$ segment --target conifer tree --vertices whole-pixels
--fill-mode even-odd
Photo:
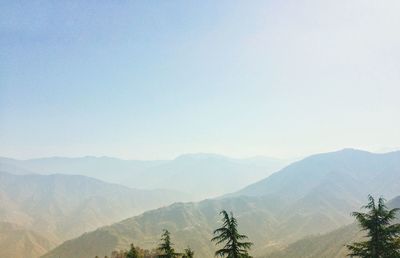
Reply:
[[[194,256],[194,251],[189,247],[184,250],[184,252],[185,252],[183,256],[183,258],[193,258]]]
[[[367,241],[357,242],[347,246],[350,252],[348,256],[366,258],[400,258],[400,224],[393,224],[392,221],[394,220],[399,209],[392,209],[390,210],[386,207],[384,198],[379,198],[378,203],[376,203],[373,197],[369,195],[369,203],[365,206],[362,207],[369,210],[365,213],[355,212],[352,214],[358,221],[362,229],[367,232]]]
[[[230,215],[224,210],[220,213],[223,217],[223,223],[222,227],[215,230],[214,233],[215,237],[210,241],[214,241],[218,244],[225,242],[225,244],[223,248],[216,251],[215,256],[230,258],[249,258],[248,250],[251,248],[252,244],[251,242],[242,242],[240,241],[249,238],[245,235],[239,234],[237,230],[238,224],[231,211]]]
[[[133,246],[135,245],[131,244],[130,249],[127,253],[126,256],[126,258],[139,258],[139,255],[137,249]]]
[[[164,258],[173,258],[178,257],[178,255],[172,247],[173,245],[170,238],[170,233],[168,230],[164,229],[162,234],[161,237],[161,243],[158,248],[157,250],[161,252],[162,254],[157,257]]]

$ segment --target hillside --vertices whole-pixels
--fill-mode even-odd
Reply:
[[[272,219],[277,215],[272,213],[268,215],[268,211],[267,207],[276,205],[276,200],[264,200],[261,198],[245,198],[224,199],[219,201],[213,200],[207,200],[197,203],[177,203],[167,207],[147,212],[139,216],[128,219],[115,224],[98,229],[95,231],[85,234],[78,238],[66,242],[43,257],[89,257],[97,254],[101,257],[111,252],[112,250],[126,248],[131,241],[137,245],[149,249],[156,246],[162,229],[167,227],[171,232],[177,249],[185,248],[189,244],[196,252],[199,257],[213,257],[213,248],[210,242],[212,230],[218,225],[219,219],[219,211],[224,208],[234,211],[238,216],[240,223],[240,227],[250,235],[254,239],[260,238],[259,232],[254,231],[252,223],[255,219],[262,219],[268,216]],[[259,228],[267,230],[269,226],[269,222],[265,222]]]
[[[262,257],[267,258],[339,258],[346,257],[348,251],[346,245],[362,239],[366,232],[361,231],[356,222],[323,235],[308,236],[289,245],[289,246],[282,250],[274,252]],[[389,208],[400,208],[400,195],[392,200],[387,204]],[[398,214],[398,218],[394,223],[400,223],[400,214]]]
[[[52,174],[56,173],[65,174],[83,175],[99,179],[108,182],[115,183],[135,188],[156,189],[169,189],[189,193],[197,200],[217,196],[238,190],[247,185],[265,177],[283,167],[287,162],[276,159],[260,157],[245,159],[234,159],[219,155],[199,153],[201,154],[188,154],[180,156],[173,160],[155,161],[124,160],[106,157],[65,158],[59,157],[23,160],[0,158],[0,170],[12,173],[24,174],[25,173]],[[208,179],[212,177],[212,182]]]
[[[182,203],[151,211],[110,226],[104,227],[73,240],[68,241],[50,252],[44,257],[48,258],[61,257],[69,257],[73,254],[77,258],[106,254],[115,249],[126,248],[130,241],[144,248],[154,247],[163,228],[168,228],[173,234],[178,248],[182,248],[188,245],[192,246],[200,257],[209,257],[213,255],[214,246],[210,243],[211,233],[219,221],[218,213],[222,209],[232,210],[238,218],[241,229],[254,241],[253,255],[262,255],[267,250],[278,250],[308,235],[326,233],[355,221],[349,215],[351,211],[357,210],[365,202],[367,194],[374,189],[379,193],[379,189],[390,198],[391,194],[398,191],[396,187],[400,182],[398,174],[400,161],[400,152],[384,154],[376,154],[354,150],[344,150],[342,151],[312,156],[287,167],[260,182],[248,187],[237,193],[222,198],[194,203]],[[372,188],[367,187],[362,183],[373,178],[375,181]],[[391,180],[375,180],[387,177]],[[318,166],[322,167],[318,174]],[[95,246],[102,248],[94,250]]]
[[[311,236],[305,238],[295,242],[291,244],[283,250],[274,252],[270,254],[263,256],[259,256],[265,258],[341,258],[346,257],[347,251],[345,245],[352,242],[356,238],[360,237],[360,230],[356,224],[351,224],[351,225],[343,227],[323,235]]]
[[[268,177],[256,183],[252,184],[237,192],[236,195],[260,196],[273,194],[293,199],[305,196],[311,192],[321,187],[340,187],[342,191],[348,191],[357,198],[366,196],[364,194],[382,194],[388,198],[392,198],[398,195],[398,189],[400,189],[400,151],[378,154],[352,149],[346,149],[339,151],[314,155],[297,162],[293,163]]]
[[[16,175],[0,172],[0,221],[12,223],[51,239],[58,244],[65,240],[75,237],[83,233],[137,214],[149,209],[153,209],[173,202],[178,199],[186,199],[181,193],[163,190],[137,190],[118,185],[106,183],[98,180],[82,176],[62,175]],[[2,239],[0,244],[4,244]]]
[[[20,226],[10,223],[0,222],[0,257],[26,258],[27,257],[38,257],[42,255],[55,246],[56,242],[45,237],[33,231],[27,230]]]
[[[334,209],[324,205],[313,208],[305,208],[294,210],[294,206],[278,198],[262,197],[237,197],[218,200],[208,200],[197,203],[180,203],[148,212],[143,214],[83,235],[76,239],[69,241],[58,247],[44,257],[69,257],[73,256],[78,258],[89,257],[95,254],[104,255],[115,249],[122,249],[127,247],[130,242],[149,249],[157,245],[160,233],[163,228],[167,228],[172,232],[177,248],[181,249],[189,245],[195,250],[200,257],[212,257],[215,248],[210,241],[212,236],[211,232],[219,225],[219,211],[225,209],[233,211],[239,222],[240,228],[255,244],[252,254],[263,254],[265,249],[280,249],[290,241],[294,241],[307,235],[330,231],[345,223],[350,223],[352,218],[337,214]]]

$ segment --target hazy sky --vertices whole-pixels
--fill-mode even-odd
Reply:
[[[21,157],[103,155],[137,159],[163,159],[189,152],[212,152],[238,157],[261,155],[280,157],[290,157],[350,147],[374,150],[400,146],[400,1],[337,0],[333,1],[231,1],[5,1],[0,2],[0,156]]]

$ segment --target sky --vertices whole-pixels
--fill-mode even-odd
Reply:
[[[368,0],[304,1],[295,0],[257,1],[161,1],[5,1],[0,2],[0,156],[26,159],[47,156],[110,156],[131,159],[169,159],[183,153],[210,152],[236,157],[248,157],[256,155],[289,158],[350,147],[374,151],[387,150],[400,146],[400,7],[399,0],[373,1]]]

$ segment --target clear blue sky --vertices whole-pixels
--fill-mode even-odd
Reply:
[[[211,152],[240,157],[259,155],[282,157],[302,156],[311,153],[351,147],[373,150],[400,146],[400,1],[346,1],[142,1],[5,1],[0,2],[0,156],[21,157],[103,155],[137,159],[163,159],[189,152]]]

